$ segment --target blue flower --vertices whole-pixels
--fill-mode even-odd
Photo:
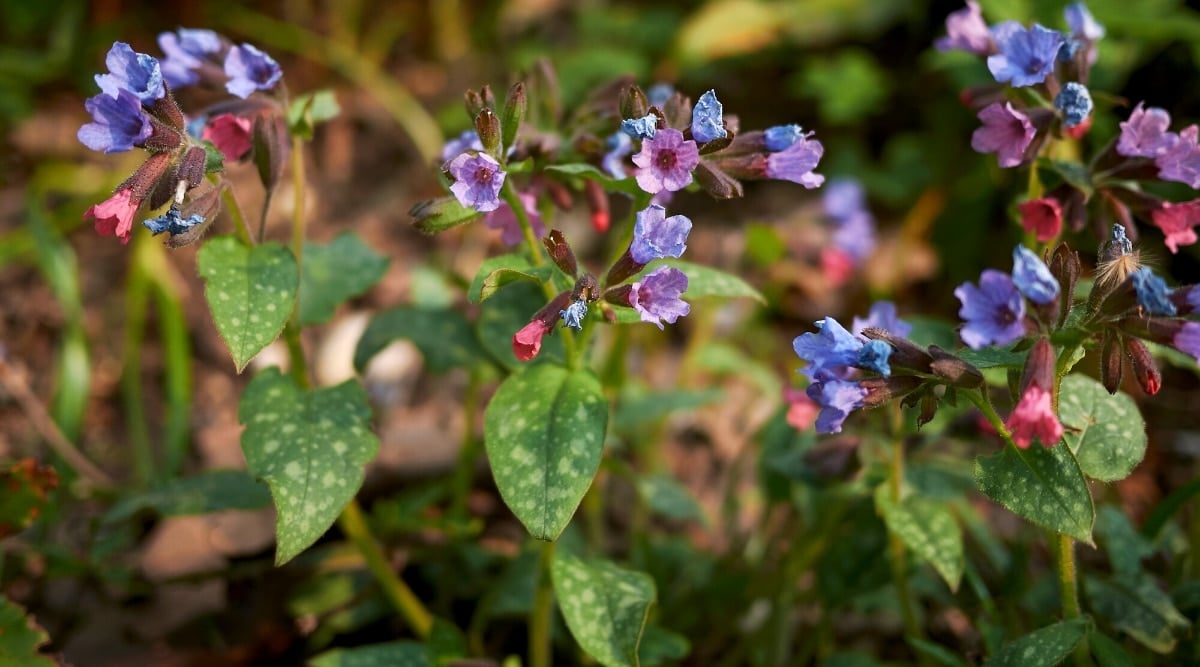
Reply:
[[[632,119],[624,119],[621,123],[621,131],[632,138],[642,140],[653,139],[656,134],[658,117],[653,114],[648,114],[642,118]]]
[[[997,82],[1008,82],[1014,87],[1022,87],[1042,83],[1053,70],[1059,50],[1064,44],[1063,35],[1057,31],[1047,29],[1037,23],[1027,30],[1013,20],[998,25],[992,30],[1000,53],[989,56],[987,60],[988,67]]]
[[[1045,305],[1053,302],[1058,297],[1060,289],[1059,283],[1053,276],[1044,262],[1032,251],[1021,245],[1014,247],[1013,256],[1013,282],[1020,293],[1035,303]]]
[[[469,150],[480,151],[485,150],[475,129],[469,129],[462,132],[458,136],[447,141],[444,145],[441,152],[441,161],[444,163]]]
[[[874,371],[886,377],[891,373],[887,362],[891,353],[891,347],[885,343],[873,346],[874,341],[865,342],[849,332],[831,316],[815,323],[819,329],[818,333],[808,332],[794,339],[793,348],[799,358],[809,363],[802,371],[812,379],[823,371],[843,376],[850,366]]]
[[[668,257],[679,258],[686,249],[686,241],[692,226],[690,219],[683,215],[665,216],[665,208],[656,204],[652,204],[645,209],[637,213],[634,234],[629,250],[631,258],[639,264],[646,264],[653,260]]]
[[[890,376],[890,366],[888,362],[893,348],[887,342],[876,340],[868,340],[859,351],[855,360],[855,367],[873,371],[884,377]]]
[[[868,213],[850,218],[835,227],[831,236],[831,245],[844,253],[858,264],[862,263],[874,252],[877,243],[873,216]]]
[[[964,283],[954,290],[954,294],[962,304],[959,314],[966,322],[960,333],[962,340],[974,350],[993,344],[1004,345],[1016,340],[1024,335],[1025,302],[1009,274],[989,269],[982,272],[978,287],[969,282]]]
[[[767,156],[765,171],[766,178],[792,181],[810,189],[818,187],[824,182],[824,176],[813,173],[823,155],[823,146],[819,141],[808,139],[810,132],[783,151],[771,153]]]
[[[833,374],[820,372],[806,390],[806,394],[821,407],[815,425],[817,433],[840,433],[845,420],[852,411],[861,407],[868,391],[857,382],[845,380]]]
[[[167,84],[173,89],[197,83],[199,76],[197,71],[204,63],[206,57],[217,54],[223,47],[223,42],[218,34],[210,30],[181,28],[174,32],[163,32],[158,35],[158,44],[166,57],[161,63],[162,74]]]
[[[587,304],[582,298],[574,301],[568,305],[566,309],[559,311],[559,314],[562,319],[564,327],[569,327],[576,330],[581,330],[583,325],[583,320],[587,314]]]
[[[448,163],[446,169],[456,181],[449,188],[462,206],[472,208],[480,212],[487,212],[495,210],[500,207],[499,192],[507,174],[500,169],[500,163],[486,153],[481,152],[476,154],[465,152]]]
[[[642,321],[652,323],[663,329],[663,322],[672,323],[676,322],[678,317],[685,316],[690,312],[690,305],[680,298],[681,294],[686,291],[688,284],[688,277],[677,268],[663,266],[648,274],[642,280],[632,284],[628,299],[630,304],[639,314]]]
[[[770,152],[776,152],[784,150],[805,136],[800,125],[796,124],[789,124],[767,128],[764,132],[764,141],[766,149]]]
[[[115,98],[103,93],[97,95],[85,101],[85,109],[93,116],[93,122],[84,125],[78,130],[77,138],[90,149],[107,153],[123,152],[142,145],[151,136],[153,129],[149,118],[136,96],[128,90],[119,89]]]
[[[1164,280],[1156,275],[1147,267],[1142,267],[1132,274],[1131,279],[1135,290],[1138,303],[1149,315],[1162,316],[1176,316],[1177,308],[1169,299],[1172,290],[1167,286]]]
[[[103,92],[113,98],[119,97],[119,90],[125,90],[131,93],[143,104],[150,105],[165,95],[163,77],[158,60],[146,54],[136,52],[125,42],[115,42],[106,56],[106,64],[110,73],[95,76],[95,80]]]
[[[912,325],[898,318],[896,305],[890,301],[877,301],[871,305],[866,318],[853,317],[852,330],[856,336],[860,334],[864,328],[875,328],[882,329],[898,337],[906,337],[912,332]]]
[[[1092,41],[1098,40],[1104,37],[1106,33],[1104,26],[1096,21],[1083,2],[1076,2],[1064,8],[1064,17],[1073,35]]]
[[[825,215],[835,224],[843,223],[864,214],[870,215],[865,203],[865,192],[860,182],[852,178],[837,178],[830,181],[823,192],[822,203]]]
[[[723,126],[723,106],[718,100],[713,89],[701,95],[693,108],[691,129],[693,138],[699,143],[705,143],[728,136]]]
[[[609,136],[606,140],[605,145],[608,151],[602,158],[601,163],[603,170],[616,180],[627,178],[626,158],[632,153],[633,147],[632,140],[625,132],[618,131]]]
[[[226,88],[231,94],[244,99],[257,90],[262,91],[270,90],[278,83],[282,76],[281,68],[273,58],[252,45],[246,43],[231,48],[224,61],[224,72],[230,79],[226,84]]]
[[[171,236],[181,234],[198,225],[204,223],[205,218],[195,213],[184,219],[178,209],[172,206],[164,215],[154,218],[144,220],[143,224],[154,236],[166,232]]]
[[[1062,88],[1054,100],[1054,106],[1063,113],[1065,127],[1074,127],[1085,121],[1091,113],[1093,108],[1093,103],[1088,90],[1084,85],[1076,82],[1068,82]]]
[[[666,83],[659,83],[651,86],[646,91],[647,100],[649,105],[661,108],[675,93],[674,87]]]

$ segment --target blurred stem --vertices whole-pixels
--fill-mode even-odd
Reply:
[[[125,326],[122,357],[123,361],[121,388],[126,422],[131,442],[135,475],[140,485],[148,485],[155,475],[155,465],[150,443],[141,374],[141,350],[145,329],[150,288],[146,264],[147,244],[155,243],[151,237],[137,233],[134,243],[133,259],[126,285],[126,299]]]
[[[293,204],[291,250],[296,261],[298,280],[302,283],[304,247],[306,236],[306,219],[304,207],[306,182],[304,169],[303,144],[298,137],[292,137],[291,161],[293,185]],[[283,333],[290,357],[290,371],[293,378],[301,387],[308,388],[312,386],[307,363],[302,344],[300,326],[298,322],[299,310],[299,298],[298,298]]]
[[[534,602],[529,624],[529,651],[530,667],[549,667],[551,663],[551,637],[550,633],[553,602],[553,588],[550,571],[556,542],[543,542],[540,546]]]
[[[987,386],[981,387],[978,393],[970,391],[963,392],[976,406],[997,432],[997,433],[1007,445],[1016,448],[1015,444],[1012,439],[1011,433],[992,405],[990,399]]]
[[[888,537],[893,577],[901,610],[901,614],[906,634],[911,639],[923,639],[923,633],[915,612],[914,602],[909,587],[907,568],[907,555],[904,541],[889,528]],[[892,420],[892,453],[888,483],[891,500],[898,507],[902,501],[903,485],[905,467],[904,448],[902,429],[902,417],[897,403],[893,402],[888,406]],[[918,664],[928,664],[924,654],[917,652]]]
[[[235,227],[235,232],[240,241],[247,246],[255,246],[256,242],[250,233],[244,216],[241,210],[240,205],[231,187],[225,187],[221,195],[223,201],[226,209],[233,220]],[[217,183],[215,177],[211,177],[212,182]]]
[[[164,350],[164,388],[167,412],[163,435],[164,473],[168,479],[178,475],[187,452],[189,439],[192,390],[191,346],[186,317],[183,311],[173,268],[167,263],[162,245],[156,243],[146,246],[152,252],[149,258],[155,263],[149,272],[156,277],[152,285],[160,336]]]
[[[479,455],[478,440],[475,431],[476,416],[479,400],[480,380],[477,372],[472,371],[463,398],[464,432],[457,465],[454,472],[453,495],[451,502],[451,517],[463,521],[468,518],[467,502],[471,489],[475,462]]]
[[[392,568],[370,531],[362,510],[356,499],[352,499],[339,515],[338,525],[360,552],[366,562],[368,568],[389,599],[419,638],[424,639],[428,636],[433,623],[432,617],[422,604],[419,599]]]

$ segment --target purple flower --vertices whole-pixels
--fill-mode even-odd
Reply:
[[[154,236],[167,231],[171,237],[181,234],[198,225],[204,223],[205,219],[202,215],[192,214],[185,219],[177,207],[171,206],[164,215],[144,220],[143,224]]]
[[[1022,245],[1014,247],[1013,256],[1013,265],[1012,279],[1018,291],[1033,302],[1042,305],[1050,304],[1058,297],[1060,289],[1059,283],[1053,276],[1044,262],[1032,251]]]
[[[476,151],[483,151],[484,149],[478,134],[474,129],[469,129],[464,131],[456,137],[449,140],[445,143],[441,152],[441,161],[444,163],[463,153],[471,150]]]
[[[1168,131],[1170,123],[1170,115],[1166,110],[1155,107],[1145,109],[1140,101],[1127,120],[1120,124],[1121,131],[1117,146],[1117,153],[1127,157],[1158,157],[1172,147],[1178,135]]]
[[[638,168],[635,173],[637,184],[645,191],[651,194],[656,194],[664,190],[671,192],[681,190],[693,181],[692,172],[699,163],[699,152],[696,142],[692,140],[684,140],[682,132],[672,128],[666,128],[657,132],[654,138],[643,140],[641,151],[633,156],[632,160]]]
[[[819,330],[817,333],[807,332],[793,339],[793,348],[799,358],[809,363],[802,371],[811,378],[816,378],[821,373],[829,373],[843,377],[850,366],[873,371],[886,377],[890,375],[889,359],[892,347],[880,341],[865,341],[853,335],[831,316],[815,323]]]
[[[831,245],[844,253],[859,264],[869,258],[876,248],[876,242],[874,219],[868,212],[850,218],[837,225],[832,232]]]
[[[766,149],[770,152],[778,152],[786,149],[799,140],[806,137],[800,125],[794,124],[775,126],[768,128],[764,131],[764,141]]]
[[[1182,327],[1174,336],[1172,342],[1173,346],[1180,351],[1191,356],[1200,362],[1200,323],[1192,322],[1185,322]]]
[[[768,154],[765,173],[768,178],[791,181],[802,185],[809,190],[818,187],[825,181],[824,176],[813,172],[823,155],[823,146],[819,141],[807,139],[814,133],[809,132],[783,151]]]
[[[1148,314],[1160,316],[1175,316],[1178,308],[1169,300],[1172,290],[1168,287],[1163,279],[1154,274],[1152,270],[1147,267],[1142,267],[1132,274],[1131,278],[1136,295],[1138,303]]]
[[[680,299],[680,295],[688,288],[688,277],[681,271],[673,267],[663,266],[646,275],[642,280],[632,284],[628,303],[639,312],[642,321],[652,323],[663,329],[663,321],[674,324],[679,317],[687,315],[690,311],[690,305]]]
[[[657,131],[657,123],[658,117],[652,113],[641,118],[631,119],[623,119],[621,123],[620,130],[626,135],[631,138],[641,140],[653,139]]]
[[[973,0],[967,0],[965,8],[949,14],[945,20],[947,35],[935,41],[935,47],[940,51],[961,50],[980,55],[992,53],[996,48],[991,32],[983,19],[979,4]]]
[[[840,433],[845,420],[852,411],[861,407],[868,391],[858,383],[845,380],[831,374],[820,373],[806,389],[806,394],[821,407],[816,422],[816,432],[821,433]]]
[[[146,54],[136,52],[125,42],[115,42],[106,56],[106,64],[110,73],[95,76],[95,80],[103,92],[113,98],[117,98],[121,89],[131,93],[143,104],[150,105],[165,95],[163,77],[158,60]]]
[[[692,226],[690,219],[683,215],[665,216],[665,207],[652,204],[645,209],[637,213],[633,239],[629,249],[632,259],[639,264],[646,264],[653,260],[668,257],[679,258],[686,249],[686,241]]]
[[[1184,129],[1175,137],[1172,145],[1163,153],[1156,158],[1155,162],[1159,169],[1159,178],[1163,180],[1184,183],[1195,189],[1200,189],[1200,145],[1198,145],[1198,129],[1196,125],[1191,125]]]
[[[524,241],[524,232],[513,210],[507,202],[500,202],[499,206],[488,213],[484,218],[484,223],[488,228],[501,230],[501,242],[510,247],[518,245]],[[537,238],[543,237],[546,232],[546,227],[541,218],[537,205],[536,197],[531,193],[519,193],[518,197],[522,203],[529,221],[532,231]]]
[[[825,214],[836,224],[844,223],[854,218],[864,215],[870,216],[870,212],[866,209],[864,189],[858,180],[850,178],[838,178],[831,181],[823,191],[822,204]]]
[[[691,128],[693,138],[699,143],[707,143],[716,139],[725,138],[727,133],[723,126],[723,106],[718,100],[715,94],[715,90],[710,90],[701,95],[693,108]]]
[[[870,307],[867,318],[853,317],[852,330],[855,335],[860,335],[863,329],[870,327],[884,330],[898,337],[906,337],[912,332],[912,325],[898,318],[896,305],[889,301],[877,301]]]
[[[587,314],[587,305],[584,299],[580,298],[569,304],[566,309],[558,311],[563,322],[563,326],[582,331],[583,321]]]
[[[149,118],[136,96],[128,90],[119,89],[115,98],[103,93],[85,100],[85,109],[93,116],[93,122],[83,125],[78,131],[77,136],[81,143],[93,150],[111,153],[127,151],[136,146],[141,146],[151,136],[153,129]]]
[[[1106,33],[1104,26],[1096,21],[1083,2],[1076,2],[1064,8],[1064,16],[1072,34],[1090,41],[1095,41],[1104,37]]]
[[[959,314],[966,322],[960,333],[962,340],[973,349],[978,349],[991,344],[1004,345],[1022,337],[1025,332],[1024,324],[1025,304],[1011,277],[1007,274],[996,270],[988,269],[982,272],[978,287],[967,281],[954,290],[954,294],[962,304]]]
[[[603,170],[613,178],[619,180],[628,177],[625,158],[631,154],[633,146],[631,138],[623,132],[619,131],[609,136],[606,141],[606,147],[608,151],[603,157],[601,163]]]
[[[278,82],[283,74],[280,67],[272,57],[250,44],[244,42],[242,45],[231,48],[224,61],[224,72],[230,79],[226,84],[226,88],[231,94],[244,99],[257,90],[264,91],[272,89]]]
[[[1000,24],[993,32],[1000,53],[988,56],[987,65],[997,82],[1009,83],[1014,87],[1022,87],[1042,83],[1053,70],[1058,52],[1064,43],[1063,35],[1057,31],[1047,29],[1036,23],[1031,28],[1025,29],[1015,22],[1010,21]]]
[[[166,83],[172,88],[178,88],[196,83],[200,79],[196,71],[202,66],[207,56],[218,54],[223,46],[220,36],[212,30],[179,28],[176,32],[163,32],[158,35],[158,44],[166,57],[161,63],[161,70]]]
[[[1084,122],[1092,112],[1093,104],[1089,91],[1084,85],[1077,82],[1066,82],[1054,100],[1054,107],[1063,113],[1063,122],[1066,127],[1074,127]]]
[[[480,152],[475,154],[464,152],[449,163],[446,168],[456,182],[449,187],[462,206],[472,208],[480,212],[495,211],[500,205],[499,192],[504,182],[506,174],[500,168],[500,164],[487,153]]]
[[[971,146],[973,150],[982,153],[996,153],[999,166],[1004,168],[1015,167],[1022,162],[1026,150],[1036,134],[1036,130],[1027,116],[1013,108],[1011,101],[1003,104],[994,103],[984,108],[978,113],[978,117],[984,124],[972,134]]]

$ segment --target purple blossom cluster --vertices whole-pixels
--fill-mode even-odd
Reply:
[[[1060,285],[1043,260],[1024,246],[1017,246],[1013,253],[1013,269],[1010,275],[993,269],[983,270],[978,285],[966,281],[953,292],[962,304],[958,314],[966,321],[960,332],[961,339],[974,350],[993,345],[1007,345],[1024,336],[1036,327],[1036,323],[1027,320],[1026,298],[1037,306],[1052,308],[1056,305],[1060,292]]]

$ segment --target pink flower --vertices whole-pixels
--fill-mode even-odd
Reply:
[[[541,319],[534,319],[513,335],[512,344],[513,352],[517,359],[523,362],[529,361],[539,354],[543,336],[551,330]]]
[[[636,181],[641,189],[650,194],[656,194],[664,190],[672,192],[683,189],[693,181],[692,172],[699,163],[699,151],[696,142],[692,140],[684,140],[683,135],[680,131],[672,128],[667,128],[657,131],[654,137],[643,141],[642,150],[631,158],[638,168],[635,173]]]
[[[211,142],[219,149],[227,161],[236,161],[241,159],[249,153],[252,147],[251,131],[252,127],[251,120],[230,114],[222,114],[213,118],[204,126],[201,138]]]
[[[972,134],[971,146],[973,150],[982,153],[997,153],[999,166],[1004,168],[1015,167],[1023,161],[1025,152],[1036,134],[1036,130],[1028,116],[1016,110],[1009,101],[1002,104],[994,103],[979,111],[978,117],[984,124]]]
[[[1005,424],[1011,432],[1014,444],[1023,449],[1028,447],[1036,437],[1045,447],[1053,447],[1063,438],[1063,427],[1052,409],[1050,393],[1033,383],[1026,390]]]
[[[822,272],[830,287],[835,288],[842,286],[853,276],[856,266],[854,258],[842,250],[831,247],[821,249],[820,259]]]
[[[1021,225],[1026,231],[1035,233],[1038,242],[1047,242],[1058,236],[1062,232],[1063,218],[1062,208],[1058,200],[1052,197],[1045,197],[1023,202],[1017,208],[1021,215]]]
[[[784,400],[790,405],[786,414],[787,423],[798,430],[806,430],[814,425],[821,407],[808,396],[805,391],[788,387],[784,391]]]
[[[123,244],[128,243],[132,233],[134,216],[141,202],[132,200],[132,190],[127,187],[118,190],[108,199],[87,209],[83,216],[84,220],[94,219],[96,232],[105,236],[116,236],[120,238]]]
[[[1177,253],[1179,245],[1190,245],[1196,243],[1198,238],[1194,227],[1200,223],[1200,199],[1180,203],[1165,202],[1158,208],[1152,211],[1152,222],[1163,231],[1166,237],[1165,242],[1172,253]]]

